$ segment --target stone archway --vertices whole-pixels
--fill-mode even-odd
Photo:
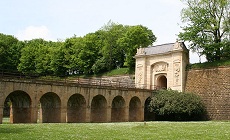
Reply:
[[[145,48],[141,48],[137,49],[137,52],[134,58],[136,59],[135,77],[135,84],[138,85],[146,85],[145,87],[148,89],[165,88],[169,88],[173,90],[184,91],[184,87],[186,82],[186,65],[189,64],[189,50],[188,50],[183,42],[178,42],[178,41],[174,43],[168,43],[160,45],[153,46],[149,46]],[[165,76],[163,77],[159,77],[159,79],[157,79],[157,77],[163,75]]]
[[[54,93],[50,92],[45,94],[40,98],[40,106],[41,104],[40,111],[40,118],[41,122],[46,123],[57,123],[61,122],[61,101],[58,95]]]
[[[97,96],[93,97],[91,104],[91,122],[107,122],[107,102],[104,96],[100,95],[95,95]]]
[[[5,100],[4,105],[4,109],[3,113],[5,116],[6,117],[10,117],[10,123],[31,123],[31,99],[29,95],[26,92],[22,91],[15,91],[11,93],[10,93]]]
[[[167,89],[167,79],[165,75],[160,75],[159,77],[158,75],[157,82],[157,88],[160,89]]]
[[[111,117],[111,121],[114,122],[121,122],[125,121],[125,101],[123,97],[121,96],[117,96],[113,99],[112,104]]]
[[[68,101],[67,106],[67,122],[71,123],[78,122],[85,122],[86,114],[86,101],[84,97],[82,95],[78,94],[75,94],[71,96]]]
[[[139,98],[135,96],[136,97],[132,97],[129,104],[129,121],[133,122],[136,121],[141,121],[141,102]]]

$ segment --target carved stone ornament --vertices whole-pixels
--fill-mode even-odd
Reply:
[[[136,55],[137,53],[137,55],[141,55],[145,54],[145,49],[143,48],[138,48],[137,51]]]
[[[163,72],[167,71],[167,67],[168,67],[166,63],[159,63],[161,64],[156,64],[153,69],[154,72]]]
[[[180,63],[174,63],[174,85],[180,85]]]
[[[138,73],[137,78],[137,83],[141,84],[142,83],[143,75],[143,69],[142,71],[143,67],[143,66],[139,64],[138,66],[137,64],[137,69]]]

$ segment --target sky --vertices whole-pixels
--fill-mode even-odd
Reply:
[[[177,34],[182,31],[181,26],[182,26],[180,12],[186,6],[179,0],[0,0],[0,33],[14,36],[20,40],[30,40],[36,38],[41,38],[54,41],[60,40],[64,40],[73,36],[83,36],[87,34],[98,30],[110,21],[125,25],[142,25],[153,31],[154,35],[157,37],[157,41],[152,45],[156,45],[175,42],[178,39]],[[199,62],[199,58],[196,54],[190,53],[190,62],[192,63]]]

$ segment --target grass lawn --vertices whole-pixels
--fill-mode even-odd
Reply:
[[[4,139],[9,140],[9,139],[26,140],[37,139],[45,140],[43,139],[52,140],[56,140],[83,139],[106,139],[104,140],[113,139],[153,139],[157,140],[164,139],[170,139],[168,140],[177,139],[175,140],[184,139],[182,140],[188,139],[193,140],[197,139],[204,140],[215,140],[213,139],[223,140],[230,139],[230,122],[208,121],[206,122],[145,122],[135,122],[113,123],[77,123],[69,124],[71,123],[37,124],[0,124],[0,140]]]

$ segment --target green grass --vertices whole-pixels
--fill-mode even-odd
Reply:
[[[219,60],[221,61],[211,62],[197,63],[189,65],[188,66],[189,69],[198,69],[211,68],[223,66],[230,66],[230,60]]]
[[[127,68],[118,68],[120,69],[115,69],[101,75],[104,76],[108,76],[121,75],[134,74],[134,70],[130,70]]]
[[[96,139],[100,140],[103,139],[107,140],[116,139],[134,139],[138,140],[143,139],[154,139],[158,140],[165,139],[173,140],[171,139],[182,140],[193,140],[197,139],[204,140],[223,140],[230,139],[230,122],[207,121],[209,122],[145,122],[147,123],[142,122],[110,123],[76,123],[70,124],[66,123],[46,124],[0,124],[0,139],[30,140],[32,139],[51,140],[84,139]]]
[[[68,79],[71,79],[79,77],[84,78],[98,77],[107,76],[112,76],[127,75],[132,74],[132,76],[135,72],[133,68],[133,70],[129,70],[128,68],[120,68],[118,69],[114,69],[110,71],[103,73],[98,74],[86,75],[73,75],[68,77]]]

